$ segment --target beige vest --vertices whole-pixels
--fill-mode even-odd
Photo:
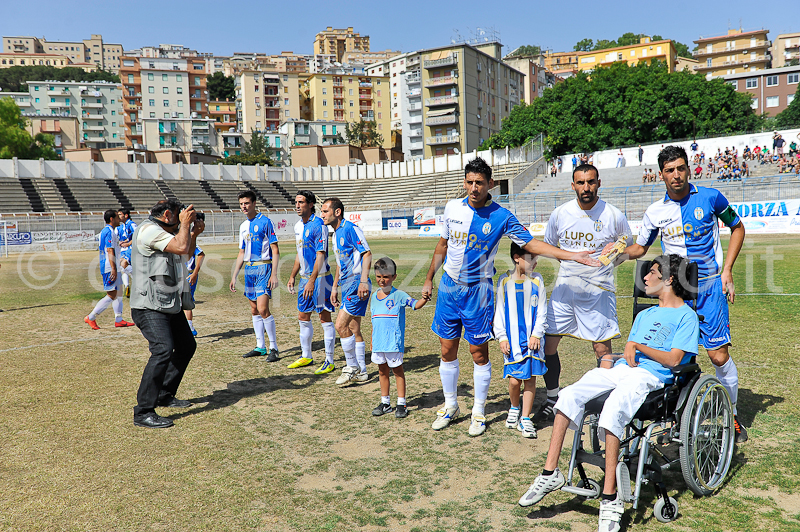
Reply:
[[[190,310],[195,306],[191,296],[190,286],[187,281],[188,271],[181,256],[172,253],[153,250],[153,254],[148,257],[141,254],[138,247],[138,236],[143,228],[154,225],[154,222],[147,220],[138,226],[133,235],[131,247],[132,269],[130,303],[131,308],[140,309],[147,309],[175,315],[183,310]]]

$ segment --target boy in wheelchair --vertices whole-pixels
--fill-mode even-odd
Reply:
[[[529,506],[539,502],[546,494],[565,486],[565,478],[557,466],[567,429],[578,430],[587,402],[611,390],[598,420],[598,437],[605,442],[605,476],[600,503],[599,528],[600,532],[614,532],[620,529],[620,520],[624,510],[623,499],[617,495],[617,480],[615,475],[623,433],[650,392],[662,388],[673,379],[670,368],[690,361],[698,350],[699,334],[699,321],[696,312],[684,302],[692,298],[685,274],[689,262],[685,258],[674,254],[659,256],[650,263],[649,272],[644,278],[646,295],[658,298],[658,304],[640,312],[635,319],[622,356],[617,358],[613,367],[609,369],[598,368],[590,370],[576,383],[562,390],[555,406],[556,416],[544,469],[519,501],[520,506]]]

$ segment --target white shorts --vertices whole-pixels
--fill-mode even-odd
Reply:
[[[559,277],[548,300],[546,335],[569,336],[579,339],[595,342],[602,342],[620,337],[620,332],[618,324],[615,293],[587,283],[578,279],[564,280]]]
[[[654,374],[640,367],[633,368],[624,364],[619,364],[610,369],[596,368],[589,371],[578,381],[560,391],[558,400],[554,408],[570,418],[570,429],[579,430],[578,424],[582,419],[586,403],[609,390],[613,390],[604,404],[598,423],[599,429],[598,434],[601,441],[605,441],[605,431],[609,431],[622,440],[625,427],[630,422],[650,392],[661,388],[665,385]]]
[[[377,365],[386,364],[391,368],[395,368],[401,366],[403,363],[403,359],[404,353],[400,352],[372,352],[371,358],[371,362]]]

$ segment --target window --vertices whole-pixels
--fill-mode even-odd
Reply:
[[[288,109],[284,111],[285,113],[285,117],[289,117],[290,116],[290,112]]]
[[[197,86],[201,85],[201,79],[200,77],[196,77],[194,80],[194,85],[198,85]]]
[[[734,90],[738,90],[738,80],[731,80],[726,83],[730,84],[734,89]]]
[[[112,110],[111,112],[111,116],[115,116],[115,110]]]
[[[110,105],[111,104],[113,105],[115,102],[114,98],[113,100],[112,98],[110,101]]]
[[[34,86],[34,91],[39,91],[39,86]]]
[[[350,118],[352,119],[354,118],[354,114],[351,110],[350,114]]]
[[[164,73],[166,74],[162,74],[162,81],[168,81],[168,74]]]
[[[327,106],[327,100],[325,99],[322,100],[322,105],[325,106]]]
[[[154,74],[152,73],[148,73],[148,79],[149,81],[153,81],[154,79]]]
[[[323,136],[327,134],[326,127],[326,125],[322,125],[322,132]]]
[[[382,113],[380,112],[378,112],[377,116],[379,120],[382,119]]]
[[[156,117],[155,112],[150,112],[149,115],[150,118],[154,118]]]
[[[183,105],[184,101],[182,100],[177,100],[177,107],[183,107]]]
[[[332,135],[336,135],[337,132],[336,129],[337,126],[336,125],[332,125]]]
[[[112,127],[116,127],[117,123],[116,125],[116,122],[112,122]]]
[[[354,106],[354,104],[353,100],[350,100],[349,102],[349,106],[352,107]]]
[[[323,95],[327,95],[327,88],[325,87],[322,88],[322,93]]]
[[[283,77],[283,81],[286,82],[288,81],[288,75],[285,75],[284,73]]]
[[[712,59],[708,57],[706,65],[708,67],[712,67]],[[646,51],[647,50],[643,51],[646,52]],[[644,52],[643,55],[645,55]]]
[[[176,81],[178,82],[182,82],[182,75],[180,74],[176,74]]]
[[[757,98],[753,98],[751,102],[751,108],[755,110],[757,110],[759,107],[758,99]]]
[[[289,90],[288,92],[288,87],[284,87],[283,90],[284,88],[284,94],[288,94]]]
[[[155,91],[153,86],[148,86],[148,93],[153,94]]]
[[[177,94],[183,94],[182,89],[182,87],[177,87]]]
[[[758,88],[758,78],[748,78],[746,81],[746,88],[750,89],[751,88]]]
[[[323,118],[328,118],[328,113],[327,111],[323,111]]]
[[[795,97],[794,93],[789,95],[787,95],[787,106],[791,104],[793,101]]]
[[[128,74],[128,82],[130,83],[134,83],[134,75],[132,74]]]
[[[775,107],[779,106],[779,96],[768,96],[766,99],[766,107],[769,108]]]
[[[169,107],[169,100],[163,100],[163,106],[165,107]]]
[[[799,80],[800,76],[800,74],[798,73],[795,73],[791,74],[787,74],[787,84],[797,84]]]
[[[164,86],[162,90],[164,94],[168,94],[169,92],[169,88]]]
[[[255,116],[261,117],[261,113],[260,109],[256,109],[255,112]]]
[[[767,87],[774,86],[778,85],[778,75],[772,75],[766,77],[766,85]]]
[[[149,99],[148,104],[149,102],[149,106],[155,106],[155,100],[153,99]]]

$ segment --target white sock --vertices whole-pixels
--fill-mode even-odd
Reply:
[[[271,315],[266,318],[262,318],[263,325],[270,344],[270,349],[277,349],[276,334],[276,326],[274,317]]]
[[[193,320],[187,320],[189,326],[192,331],[194,331],[193,322]]]
[[[124,271],[123,270],[122,277],[122,281],[123,285],[127,287],[129,284],[129,274]]]
[[[560,388],[556,388],[552,390],[547,390],[547,398],[553,402],[557,402],[559,391],[560,393]]]
[[[107,295],[101,299],[96,305],[92,312],[88,316],[90,320],[95,320],[97,316],[110,306],[113,300]]]
[[[300,330],[300,341],[303,358],[313,358],[312,353],[313,329],[313,325],[311,321],[305,321],[299,320]]]
[[[459,362],[457,358],[455,361],[449,362],[442,360],[441,359],[439,371],[442,384],[445,401],[445,407],[449,408],[453,408],[457,406],[457,386],[459,374]]]
[[[737,410],[736,405],[738,397],[738,384],[739,386],[738,372],[737,368],[732,358],[729,358],[727,362],[721,366],[715,366],[716,376],[728,392],[733,406],[733,413],[737,415]]]
[[[474,403],[472,411],[472,416],[484,416],[484,409],[491,379],[491,360],[485,365],[479,365],[474,362]]]
[[[117,296],[112,302],[112,306],[115,316],[115,321],[118,323],[122,321],[123,305],[123,297]]]
[[[356,367],[358,366],[355,353],[355,337],[356,336],[352,335],[346,338],[340,338],[341,345],[345,355],[346,361],[346,366]]]
[[[255,333],[257,340],[257,348],[263,349],[265,348],[264,337],[264,325],[261,316],[257,314],[252,316],[252,322]]]
[[[326,360],[329,363],[334,363],[334,359],[335,337],[336,333],[334,325],[332,322],[322,322],[325,348]]]
[[[397,405],[406,405],[406,398],[404,397],[398,397],[397,401]]]
[[[365,342],[355,342],[355,354],[357,363],[359,368],[362,372],[366,371],[366,361],[365,350],[366,352]]]
[[[382,404],[390,405],[390,396],[381,396],[381,400]]]

